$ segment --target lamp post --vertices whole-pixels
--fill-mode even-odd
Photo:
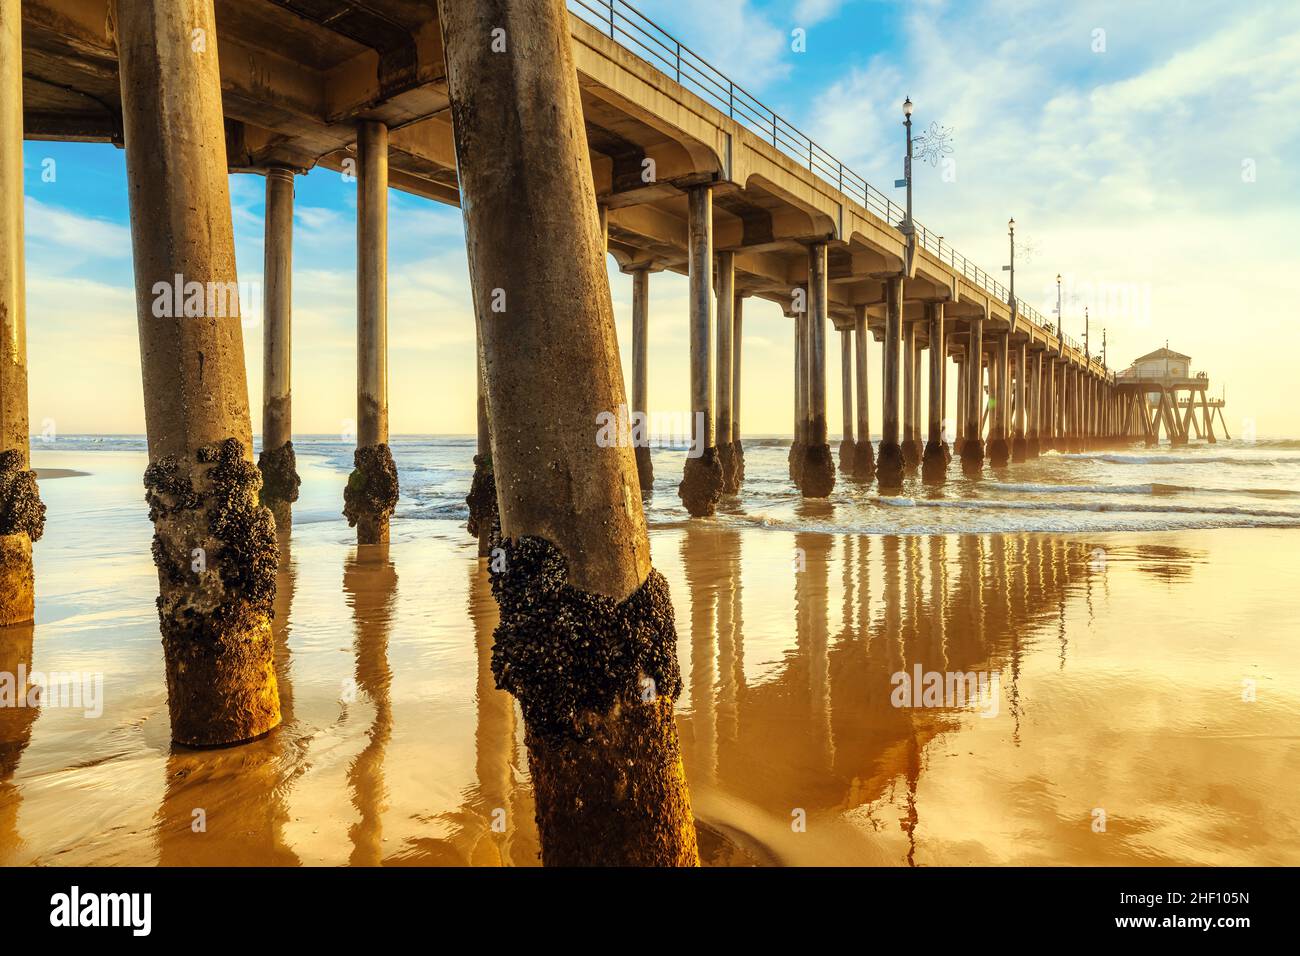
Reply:
[[[895,186],[903,185],[906,189],[906,212],[902,230],[905,235],[912,235],[914,231],[913,218],[912,162],[913,158],[912,121],[913,105],[909,95],[903,103],[903,110],[905,118],[906,140],[906,151],[904,177],[902,181],[896,181]]]
[[[1091,356],[1089,342],[1089,317],[1088,308],[1085,306],[1085,339],[1084,343],[1085,347],[1085,357],[1086,361],[1091,361]]]
[[[1058,299],[1057,312],[1058,320],[1056,326],[1056,330],[1058,337],[1058,354],[1063,355],[1064,345],[1063,324],[1063,320],[1061,275],[1058,273],[1056,280],[1058,291]]]
[[[1015,317],[1017,313],[1017,305],[1015,293],[1015,250],[1014,233],[1015,221],[1012,217],[1008,223],[1009,230],[1010,264],[1003,267],[1003,271],[1009,272],[1009,305],[1011,310],[1013,327]],[[1059,275],[1058,277],[1058,289],[1059,287]]]

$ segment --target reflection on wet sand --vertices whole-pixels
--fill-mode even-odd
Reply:
[[[26,706],[30,684],[26,677],[31,673],[34,625],[27,623],[0,627],[0,679],[9,678],[12,700],[0,703],[0,865],[7,865],[23,843],[17,823],[22,802],[20,789],[12,783],[23,753],[30,741],[33,727],[40,708]],[[25,678],[18,682],[20,674]]]
[[[281,537],[274,621],[275,663],[281,701],[282,725],[263,739],[238,747],[208,750],[190,750],[173,745],[167,757],[164,795],[154,820],[159,866],[183,866],[300,865],[299,857],[284,835],[289,820],[288,795],[301,771],[301,754],[293,721],[293,687],[290,677],[288,638],[296,570],[287,535]]]
[[[979,712],[976,704],[897,708],[891,699],[896,672],[982,672],[1003,674],[1001,706],[1010,712],[1013,740],[1019,740],[1021,713],[1019,686],[1025,642],[1053,623],[1065,591],[1088,575],[1088,549],[1081,543],[1036,536],[882,537],[797,533],[790,575],[794,596],[793,638],[776,672],[739,694],[734,680],[714,674],[730,674],[735,662],[722,660],[723,649],[734,655],[733,615],[720,616],[715,632],[714,608],[729,607],[742,576],[747,538],[687,527],[682,534],[683,565],[691,603],[691,700],[680,719],[687,748],[687,770],[704,824],[727,834],[744,829],[752,839],[745,849],[755,861],[804,862],[799,843],[770,827],[772,842],[754,847],[754,809],[779,822],[803,809],[809,819],[868,817],[868,831],[889,829],[889,819],[873,819],[878,806],[901,808],[906,861],[915,863],[918,782],[926,770],[929,749],[939,736],[960,732],[963,722]],[[716,713],[734,708],[737,718],[722,733]],[[713,792],[714,788],[733,796],[743,794],[748,809]],[[838,589],[828,587],[835,566]],[[881,580],[873,583],[873,558]]]
[[[512,695],[497,689],[491,669],[493,633],[499,618],[484,561],[469,566],[467,611],[473,626],[476,669],[474,753],[475,778],[462,792],[462,806],[445,816],[455,826],[448,840],[459,863],[480,866],[497,866],[536,862],[538,851],[531,790],[516,783],[516,767],[526,767],[526,757],[519,742],[520,723]]]
[[[684,682],[677,720],[705,864],[1184,863],[1294,863],[1297,847],[1288,799],[1294,777],[1291,743],[1276,729],[1294,723],[1300,682],[1287,629],[1286,532],[1203,533],[1191,545],[1119,535],[889,536],[742,529],[722,522],[694,522],[655,532],[653,546],[673,593]],[[107,709],[99,722],[67,709],[0,708],[0,863],[537,865],[533,800],[517,705],[491,678],[491,651],[497,616],[486,566],[461,545],[409,540],[360,549],[304,522],[283,550],[275,612],[276,665],[284,724],[267,737],[243,747],[211,751],[173,750],[166,741],[156,617],[142,614],[128,642],[88,611],[66,625],[0,631],[0,672],[55,670],[104,672]],[[895,707],[892,677],[915,670],[999,674],[998,714],[981,720],[979,706]],[[801,511],[807,526],[825,526],[833,508]],[[1110,832],[1093,833],[1089,813],[1106,806]],[[1242,703],[1242,678],[1258,680],[1259,701]]]
[[[345,565],[343,577],[343,590],[354,620],[355,693],[368,699],[374,711],[365,746],[349,765],[347,778],[357,818],[347,829],[353,848],[348,861],[354,866],[376,866],[383,862],[383,819],[386,797],[384,770],[385,751],[392,734],[393,720],[390,692],[393,677],[388,662],[388,646],[398,577],[386,544],[355,546]],[[346,696],[353,696],[351,687]]]

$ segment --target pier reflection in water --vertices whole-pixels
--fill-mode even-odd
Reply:
[[[1275,730],[1297,720],[1300,676],[1286,631],[1284,561],[1260,561],[1261,553],[1285,554],[1288,531],[1145,535],[877,536],[769,531],[695,521],[654,532],[654,561],[671,583],[684,685],[677,715],[703,859],[710,864],[1215,863],[1295,862],[1300,859],[1291,747]],[[105,707],[99,722],[58,709],[0,708],[0,863],[531,865],[538,861],[532,797],[517,705],[494,685],[489,664],[496,609],[485,570],[460,536],[433,540],[396,534],[391,545],[359,547],[305,523],[284,543],[276,608],[276,658],[284,724],[248,746],[212,751],[177,750],[167,743],[155,620],[117,610],[109,627],[70,599],[58,623],[0,631],[0,671],[105,670]],[[895,707],[897,673],[983,672],[999,681],[992,700]],[[1242,678],[1259,682],[1259,700],[1242,703]],[[1091,827],[1097,807],[1108,814],[1105,834]],[[1238,597],[1221,603],[1210,582]]]

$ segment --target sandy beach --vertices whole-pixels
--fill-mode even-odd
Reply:
[[[1296,786],[1295,742],[1280,731],[1300,718],[1290,566],[1296,532],[1282,527],[1118,532],[881,535],[800,530],[747,521],[652,522],[652,558],[671,586],[684,684],[677,720],[706,864],[1300,864],[1300,814],[1289,799]],[[496,611],[486,574],[458,517],[395,520],[391,545],[359,548],[343,519],[300,520],[283,544],[276,613],[277,669],[285,723],[263,741],[228,750],[189,752],[170,745],[149,525],[142,501],[140,452],[40,452],[37,466],[93,473],[41,485],[50,515],[37,552],[37,623],[0,633],[0,671],[102,675],[102,715],[66,706],[0,709],[0,864],[536,865],[538,848],[522,725],[514,699],[494,688],[489,666]],[[930,671],[996,674],[995,698],[953,707],[895,707],[893,674]],[[336,470],[304,464],[304,512],[338,493]],[[844,521],[843,504],[794,505],[803,529]]]

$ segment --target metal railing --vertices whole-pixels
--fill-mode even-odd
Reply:
[[[570,12],[612,38],[616,43],[668,76],[768,142],[896,228],[906,224],[906,210],[847,167],[809,137],[624,0],[566,0]],[[1010,290],[914,219],[917,247],[927,251],[971,282],[1010,306]],[[1017,296],[1015,311],[1021,316],[1055,335],[1055,326],[1036,309]],[[1067,344],[1079,351],[1078,343],[1066,336]]]
[[[1200,370],[1194,371],[1189,371],[1185,374],[1177,374],[1173,371],[1148,368],[1135,369],[1130,367],[1117,373],[1118,378],[1124,380],[1133,380],[1137,379],[1148,380],[1159,380],[1182,381],[1208,379],[1208,373]]]

